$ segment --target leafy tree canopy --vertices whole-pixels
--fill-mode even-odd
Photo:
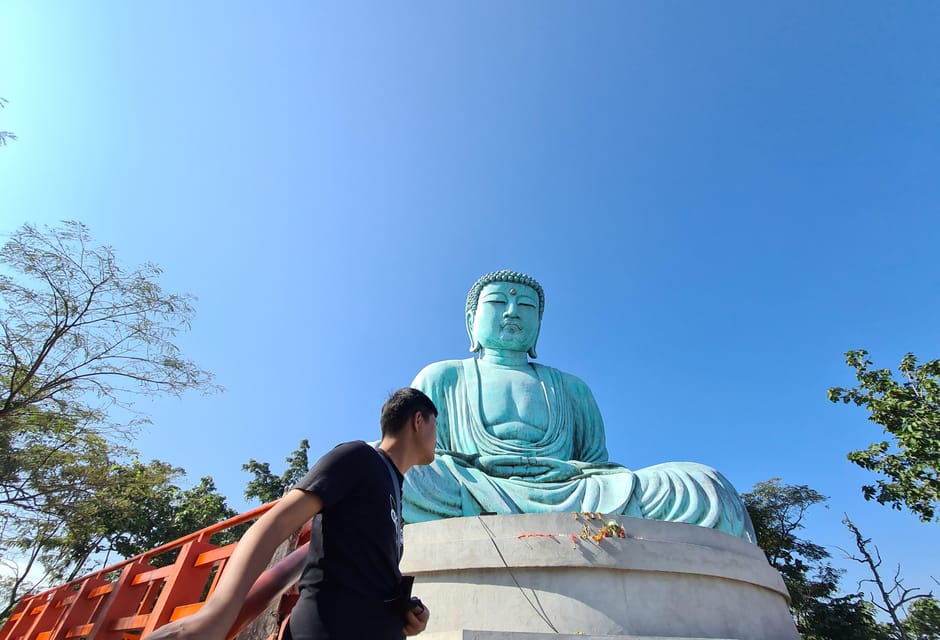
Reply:
[[[916,600],[909,608],[903,624],[910,638],[917,640],[940,640],[940,603],[933,597]]]
[[[882,476],[875,484],[862,486],[864,498],[899,509],[905,507],[925,522],[937,519],[940,505],[940,395],[940,359],[919,364],[913,353],[905,355],[899,367],[899,379],[888,369],[873,369],[866,350],[846,352],[846,363],[855,370],[859,385],[850,389],[835,387],[829,389],[828,396],[832,402],[852,403],[866,408],[870,414],[869,420],[882,426],[886,439],[872,444],[867,448],[849,453],[848,459],[860,466]]]
[[[824,598],[809,602],[805,612],[801,636],[805,640],[891,640],[892,637],[888,629],[876,621],[872,605],[861,592],[847,595]]]
[[[106,246],[93,246],[86,226],[69,220],[60,227],[42,230],[28,224],[13,233],[0,251],[0,432],[16,429],[12,421],[32,406],[78,420],[103,421],[109,405],[128,406],[127,399],[135,394],[179,394],[190,389],[213,390],[212,375],[182,357],[172,339],[189,326],[193,315],[192,296],[164,292],[156,280],[162,271],[152,263],[127,271],[118,264],[113,250]]]
[[[64,221],[61,226],[42,230],[28,224],[12,233],[0,249],[0,563],[8,569],[9,600],[14,602],[30,580],[45,582],[70,578],[110,552],[132,555],[233,515],[208,477],[195,489],[183,490],[174,484],[182,471],[163,462],[140,463],[125,439],[145,417],[134,413],[130,401],[137,395],[180,394],[189,389],[215,390],[211,375],[180,355],[174,339],[192,320],[191,296],[166,293],[157,282],[161,270],[151,263],[131,270],[120,266],[111,247],[94,245],[84,224]],[[114,419],[114,407],[130,408],[132,417],[121,424]]]
[[[213,479],[205,476],[195,488],[183,489],[175,483],[184,475],[183,470],[161,461],[142,462],[138,460],[125,464],[110,462],[104,448],[95,453],[99,463],[98,484],[93,492],[85,492],[69,503],[54,502],[42,513],[20,513],[20,518],[6,521],[0,538],[5,546],[14,552],[10,557],[19,559],[22,566],[10,560],[4,562],[15,576],[8,584],[9,597],[2,603],[9,610],[21,596],[35,587],[70,581],[83,574],[102,567],[117,559],[131,557],[167,543],[236,515],[216,489]],[[239,539],[245,527],[226,532],[214,541],[220,545]],[[175,559],[168,554],[154,559],[153,564],[160,566]]]
[[[244,494],[246,499],[256,499],[265,504],[281,498],[286,491],[304,477],[309,467],[307,453],[309,449],[309,443],[307,439],[303,439],[296,450],[285,459],[288,465],[284,472],[279,476],[270,471],[270,464],[266,462],[262,463],[252,459],[242,466],[242,470],[250,473],[255,477],[247,484]]]
[[[87,229],[79,222],[65,222],[61,227],[42,231],[28,224],[12,234],[0,250],[0,516],[10,517],[12,509],[42,514],[70,501],[75,493],[93,493],[99,486],[95,469],[109,469],[110,463],[100,467],[100,455],[119,460],[124,452],[112,437],[116,430],[126,431],[143,419],[138,415],[123,425],[108,421],[113,406],[127,406],[134,394],[180,393],[189,389],[212,390],[211,375],[182,357],[172,339],[190,324],[193,313],[190,296],[165,293],[156,281],[161,271],[152,264],[128,271],[118,265],[112,248],[92,245]],[[93,454],[90,446],[103,450]]]
[[[805,485],[784,485],[778,477],[756,484],[751,491],[742,495],[755,529],[758,544],[767,555],[769,561],[781,574],[791,597],[791,608],[798,631],[806,640],[880,640],[886,637],[883,630],[875,620],[873,608],[860,594],[838,595],[839,580],[842,572],[829,565],[830,553],[823,547],[799,536],[808,508],[818,504],[825,504],[827,497]]]
[[[220,495],[211,476],[203,477],[195,488],[182,489],[175,482],[184,475],[184,470],[160,461],[155,460],[145,464],[137,460],[127,465],[116,465],[110,470],[108,487],[96,494],[94,503],[83,505],[84,509],[68,526],[70,541],[77,556],[91,550],[113,552],[124,559],[160,546],[189,534],[237,515],[236,511],[228,507],[224,496]]]

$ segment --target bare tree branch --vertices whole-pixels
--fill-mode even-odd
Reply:
[[[871,583],[877,587],[877,599],[875,594],[870,594],[871,603],[890,617],[894,634],[901,640],[909,640],[909,635],[903,625],[899,614],[903,613],[906,604],[916,599],[932,597],[932,591],[925,594],[918,594],[919,588],[904,588],[900,573],[900,565],[896,569],[892,585],[888,588],[880,574],[879,569],[882,564],[882,559],[877,546],[872,546],[870,551],[871,539],[863,536],[858,528],[845,513],[843,523],[853,533],[859,555],[851,554],[843,550],[847,558],[866,565],[873,576],[859,581],[859,589],[862,583]]]

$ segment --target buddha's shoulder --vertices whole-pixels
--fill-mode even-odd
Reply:
[[[466,360],[458,359],[440,361],[429,364],[419,371],[411,385],[418,388],[429,385],[451,382],[457,380],[464,368]]]
[[[561,380],[565,387],[571,390],[583,391],[590,392],[590,387],[579,377],[575,375],[550,366],[538,363],[533,363],[544,372],[548,372],[549,374],[556,377]]]

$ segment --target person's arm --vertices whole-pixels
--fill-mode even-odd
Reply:
[[[161,627],[148,636],[146,640],[223,640],[237,617],[250,588],[267,566],[279,545],[322,510],[322,500],[314,494],[296,489],[291,491],[249,528],[236,546],[214,591],[208,600],[197,613]]]

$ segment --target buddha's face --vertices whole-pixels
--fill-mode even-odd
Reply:
[[[480,294],[472,326],[475,339],[484,349],[528,352],[533,346],[538,336],[540,324],[538,308],[539,300],[537,292],[529,286],[513,283],[494,282],[484,286]]]

